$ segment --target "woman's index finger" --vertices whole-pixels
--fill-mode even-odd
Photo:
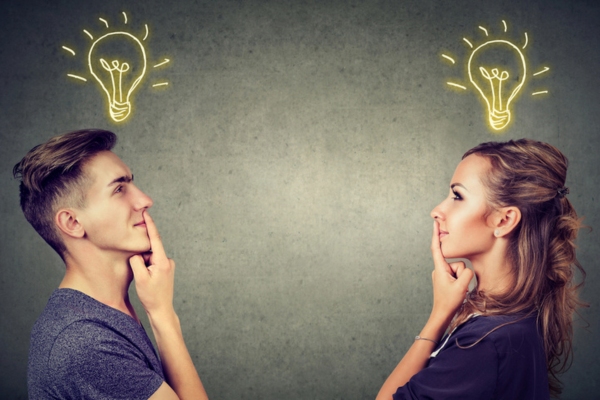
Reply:
[[[166,256],[160,235],[154,222],[146,209],[143,214],[150,242],[151,251],[153,256],[166,257]]]
[[[435,268],[441,267],[446,271],[452,274],[452,270],[446,261],[441,249],[441,244],[439,236],[439,226],[438,222],[434,220],[433,227],[433,233],[432,237],[431,250]]]

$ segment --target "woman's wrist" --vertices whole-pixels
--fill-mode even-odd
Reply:
[[[442,337],[450,324],[452,317],[448,318],[439,317],[432,314],[427,322],[418,335],[422,338],[426,338],[436,342],[439,342]]]

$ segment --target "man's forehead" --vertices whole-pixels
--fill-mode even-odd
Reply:
[[[132,174],[128,166],[114,153],[110,151],[102,151],[90,158],[83,167],[85,173],[96,183],[107,185],[116,179],[123,177],[131,177]]]

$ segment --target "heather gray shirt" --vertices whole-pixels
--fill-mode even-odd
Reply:
[[[70,289],[57,289],[52,294],[45,309],[32,329],[28,368],[29,399],[147,399],[157,390],[164,380],[161,364],[145,331],[133,318],[78,291]]]

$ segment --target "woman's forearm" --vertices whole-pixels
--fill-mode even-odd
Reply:
[[[427,364],[428,360],[436,345],[434,342],[439,342],[452,318],[440,318],[432,314],[427,322],[419,334],[421,338],[430,339],[428,340],[415,340],[405,355],[387,379],[381,388],[377,396],[376,400],[390,400],[398,388],[406,384],[413,376],[424,368]]]

